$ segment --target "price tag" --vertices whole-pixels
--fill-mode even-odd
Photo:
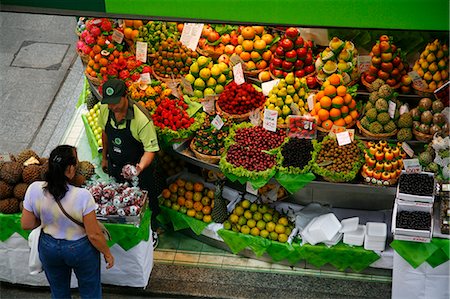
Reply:
[[[145,42],[136,41],[136,60],[143,61],[141,62],[146,63],[147,59],[147,54],[148,44]]]
[[[270,91],[272,90],[274,86],[275,86],[279,83],[280,79],[276,79],[267,82],[263,82],[261,85],[262,91],[264,95],[264,96],[268,96]]]
[[[413,81],[413,85],[416,85],[418,88],[423,89],[427,88],[423,80],[416,71],[412,71],[408,73],[408,76],[411,77],[412,81]]]
[[[344,146],[342,145],[350,144],[351,142],[351,140],[350,135],[348,131],[346,131],[337,133],[336,134],[337,141],[339,146]]]
[[[250,114],[249,118],[251,123],[255,126],[260,126],[261,122],[261,116],[260,109],[258,108],[250,112]]]
[[[288,117],[288,133],[287,133],[289,137],[294,137],[307,139],[311,139],[316,138],[317,131],[316,122],[315,118],[307,115],[301,116],[296,116],[292,115]]]
[[[296,104],[298,103],[293,103],[295,102],[291,103],[290,108],[292,112],[293,115],[301,115],[299,108],[300,107]]]
[[[276,110],[272,110],[266,109],[264,111],[263,128],[264,128],[269,131],[276,132],[277,120],[278,116],[278,112]]]
[[[152,80],[151,81],[150,73],[143,73],[140,75],[140,79],[141,83],[146,84],[151,84]]]
[[[10,155],[8,154],[0,154],[0,162],[10,162],[11,160]]]
[[[450,184],[442,184],[442,191],[446,192],[450,192]]]
[[[420,164],[418,159],[404,159],[403,162],[405,171],[408,173],[420,173],[422,170],[422,168]]]
[[[180,40],[183,45],[184,45],[195,52],[197,47],[203,28],[204,24],[200,23],[185,23],[183,29]]]
[[[409,157],[413,157],[414,155],[414,150],[405,142],[402,143],[402,148],[406,153]]]
[[[171,81],[167,83],[168,87],[171,89],[172,95],[179,99],[180,99],[180,94],[178,92],[177,83],[175,81]]]
[[[112,40],[119,44],[121,44],[123,40],[124,36],[124,34],[118,30],[116,29],[114,29],[112,37]]]
[[[359,55],[358,58],[358,69],[360,74],[364,73],[364,72],[368,71],[371,64],[372,59],[370,55]]]
[[[217,96],[215,95],[206,95],[204,99],[201,102],[204,111],[209,114],[214,114],[215,110],[215,103]]]
[[[307,101],[309,111],[312,111],[314,107],[314,101],[315,93],[312,93],[308,96]]]
[[[188,80],[184,77],[181,78],[181,83],[184,89],[188,95],[193,96],[194,94],[194,92],[192,86]]]
[[[233,54],[230,58],[231,67],[232,66],[234,66],[240,63],[243,65],[245,65],[245,62],[241,59],[239,55]]]
[[[332,138],[336,138],[336,133],[342,132],[346,131],[346,128],[345,127],[333,125],[329,132],[328,136]]]
[[[237,85],[241,85],[241,84],[245,83],[245,80],[243,72],[242,64],[240,63],[234,66],[233,67],[233,71],[234,81]]]
[[[257,196],[258,194],[258,190],[253,188],[252,184],[249,182],[247,182],[246,185],[246,191],[249,193]]]
[[[389,104],[388,111],[390,118],[394,119],[393,118],[395,117],[396,103],[390,100],[389,99]]]
[[[215,115],[217,116],[212,120],[211,124],[218,130],[219,130],[223,127],[224,123],[220,116],[219,115]]]
[[[399,114],[401,115],[405,113],[408,113],[409,111],[409,107],[408,103],[401,105],[399,109]]]

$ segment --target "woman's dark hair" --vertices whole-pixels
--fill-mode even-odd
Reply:
[[[77,164],[76,148],[72,146],[68,145],[58,145],[51,153],[48,161],[49,165],[48,170],[45,175],[46,184],[44,188],[46,190],[58,201],[63,198],[68,190],[67,183],[69,179],[65,176],[65,172],[68,166],[76,166]]]

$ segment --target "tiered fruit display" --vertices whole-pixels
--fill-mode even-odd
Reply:
[[[128,92],[131,99],[139,103],[150,111],[154,111],[163,99],[169,98],[173,98],[172,94],[172,90],[168,87],[166,83],[154,80],[153,79],[150,85],[142,84],[139,82],[135,82],[131,84],[128,88]]]
[[[271,48],[274,49],[273,45],[277,42],[278,38],[275,38],[273,35],[266,32],[263,26],[248,26],[241,29],[238,39],[239,45],[235,47],[234,51],[245,63],[246,69],[247,71],[262,70],[267,68],[272,58],[272,53]]]
[[[173,38],[175,40],[179,40],[180,36],[180,33],[177,28],[177,24],[173,22],[151,21],[142,26],[138,27],[138,31],[137,35],[134,39],[134,41],[145,42],[147,43],[148,47],[147,51],[149,55],[156,54],[161,43],[169,38]]]
[[[166,98],[161,101],[160,105],[158,105],[153,116],[153,121],[156,126],[162,129],[167,128],[176,131],[179,129],[187,129],[195,122],[195,118],[189,116],[186,111],[188,109],[188,105],[182,100],[173,99],[168,99]]]
[[[134,56],[128,51],[122,52],[115,50],[111,53],[105,50],[100,53],[97,53],[89,59],[85,70],[85,74],[97,79],[101,80],[101,85],[109,79],[118,77],[127,82],[136,80],[141,76],[137,68],[141,66],[143,62],[136,61]],[[131,73],[136,74],[133,78]],[[102,91],[100,87],[98,91]],[[126,83],[130,84],[131,82]]]
[[[151,69],[149,65],[145,64],[138,60],[137,61],[135,56],[129,56],[127,60],[126,61],[126,68],[122,69],[119,73],[118,77],[125,82],[125,84],[129,87],[132,83],[137,81],[141,78],[141,74],[147,73],[151,74]],[[118,59],[117,64],[119,61]]]
[[[355,178],[364,162],[364,157],[362,147],[359,141],[355,139],[349,144],[339,146],[337,140],[326,136],[321,143],[315,143],[314,146],[317,156],[316,161],[313,166],[313,171],[328,181],[337,182],[347,182],[352,180]]]
[[[167,188],[162,191],[162,205],[189,216],[208,223],[212,222],[212,218],[211,213],[214,206],[214,200],[215,194],[214,190],[205,187],[203,183],[186,180],[179,178],[175,182],[170,184]]]
[[[333,125],[345,127],[349,128],[354,125],[359,116],[357,109],[357,105],[353,95],[356,90],[355,87],[348,88],[343,85],[341,76],[337,74],[333,74],[328,79],[329,84],[323,84],[322,88],[323,89],[316,94],[314,109],[311,111],[311,115],[315,116],[319,125],[326,130],[330,130]]]
[[[367,183],[379,185],[394,185],[397,181],[403,167],[403,160],[407,154],[403,151],[401,142],[395,145],[391,145],[383,140],[376,143],[372,141],[366,142],[365,163],[362,168],[361,173]]]
[[[100,112],[100,107],[101,103],[99,102],[92,107],[85,115],[89,125],[95,137],[98,146],[101,147],[103,146],[102,141],[102,130],[98,124],[98,119]]]
[[[262,107],[266,101],[264,96],[262,92],[256,90],[253,85],[246,82],[240,85],[238,85],[233,81],[225,87],[224,91],[220,95],[218,100],[216,104],[221,110],[229,114],[238,115],[242,115],[248,113],[253,110]]]
[[[413,70],[417,72],[424,82],[425,89],[433,91],[440,87],[449,80],[449,52],[448,45],[442,43],[437,39],[433,42],[428,44],[425,49],[420,55],[420,58],[414,63]]]
[[[185,162],[179,158],[173,155],[168,154],[168,153],[163,150],[159,150],[157,154],[161,162],[160,164],[166,175],[169,177],[179,173],[182,171],[185,165]]]
[[[303,115],[307,114],[307,99],[309,91],[308,87],[306,85],[306,80],[294,77],[294,73],[289,73],[285,79],[281,79],[277,85],[269,92],[265,105],[267,109],[278,111],[278,119],[277,121],[278,125],[286,124],[288,115]]]
[[[243,199],[234,209],[228,219],[228,220],[223,223],[225,229],[249,235],[258,236],[283,243],[286,243],[294,227],[293,223],[289,221],[288,217],[281,214],[266,204],[251,203],[248,199]]]
[[[223,62],[213,64],[210,57],[201,56],[194,62],[193,62],[189,69],[189,74],[185,75],[186,80],[190,83],[194,92],[193,96],[199,99],[207,95],[221,94],[224,90],[225,86],[233,77],[232,72],[227,64]]]
[[[250,126],[244,123],[242,127],[238,126],[234,133],[234,143],[229,146],[227,150],[226,155],[222,158],[220,163],[221,169],[238,175],[251,177],[258,173],[264,176],[276,165],[276,156],[268,154],[265,151],[279,147],[284,141],[285,133],[282,129],[275,132],[268,131],[260,127],[256,127]]]
[[[422,98],[419,102],[417,107],[416,107],[409,112],[411,114],[413,122],[412,121],[413,130],[424,134],[432,136],[436,133],[447,135],[449,134],[449,125],[447,119],[443,113],[442,113],[445,107],[441,100],[434,100],[434,101],[429,98]]]
[[[318,56],[315,63],[315,68],[317,73],[316,77],[323,82],[331,75],[336,73],[342,75],[344,85],[348,85],[350,82],[359,78],[358,65],[358,52],[354,45],[351,41],[341,41],[338,37],[334,37],[330,42],[328,47],[322,52]]]
[[[234,52],[235,47],[239,45],[238,39],[239,33],[239,27],[231,25],[223,24],[205,24],[203,28],[201,36],[199,40],[198,47],[209,55],[216,58],[224,54],[231,56]]]
[[[423,152],[419,154],[419,160],[420,164],[424,167],[424,171],[433,172],[437,181],[443,183],[448,183],[450,176],[450,137],[448,136],[443,137],[437,135],[433,137],[432,141],[428,144]]]
[[[314,73],[315,69],[313,54],[312,49],[313,45],[312,41],[306,41],[301,37],[298,28],[291,27],[286,30],[284,35],[279,42],[274,54],[274,56],[270,64],[270,71],[272,75],[278,78],[286,77],[289,72],[294,72],[295,76],[300,78],[310,74]]]
[[[115,24],[113,20],[105,18],[95,18],[89,19],[85,22],[85,30],[81,31],[80,38],[76,45],[77,50],[81,51],[86,55],[88,55],[93,58],[94,55],[99,53],[103,50],[117,49],[120,51],[122,50],[122,46],[115,43],[112,39],[112,34],[115,27]]]
[[[228,136],[229,130],[232,124],[231,120],[223,119],[224,124],[220,130],[218,130],[210,124],[216,116],[209,116],[205,121],[200,129],[197,131],[193,140],[193,148],[198,152],[205,155],[214,156],[221,156],[225,149],[224,141]]]
[[[370,54],[372,58],[372,61],[368,71],[363,74],[364,80],[369,84],[373,82],[378,78],[383,80],[390,86],[398,89],[401,77],[407,73],[408,67],[402,59],[402,55],[401,51],[393,42],[392,38],[386,35],[382,35],[377,43],[372,48]]]
[[[124,37],[130,41],[135,42],[140,32],[139,30],[143,25],[144,27],[144,21],[135,19],[136,20],[128,19],[124,19],[122,23],[122,27],[124,35]]]
[[[188,74],[189,68],[193,62],[193,59],[197,58],[198,56],[197,52],[190,50],[179,41],[170,37],[165,40],[161,42],[151,62],[153,70],[158,76],[166,78],[170,78],[174,75],[174,78],[179,78],[183,75]]]

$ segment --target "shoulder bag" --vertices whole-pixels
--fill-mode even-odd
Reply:
[[[64,214],[65,216],[78,225],[84,228],[85,228],[84,224],[81,222],[75,219],[67,213],[60,202],[61,201],[56,201],[59,207]],[[111,236],[109,232],[106,228],[101,222],[97,220],[98,225],[99,225],[104,236],[107,241],[111,240]]]
[[[30,248],[29,263],[29,270],[31,275],[35,275],[43,271],[42,264],[39,257],[38,247],[40,235],[41,235],[42,227],[40,224],[38,227],[32,230],[28,238],[28,244]]]

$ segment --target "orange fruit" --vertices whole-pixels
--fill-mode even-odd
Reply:
[[[102,57],[102,55],[100,54],[95,54],[94,59],[95,62],[99,62]]]
[[[139,35],[139,31],[136,29],[135,28],[132,32],[131,37],[131,39],[135,40],[138,36]]]
[[[332,107],[336,108],[340,108],[342,107],[344,103],[344,99],[343,98],[339,96],[335,96],[332,100]]]
[[[255,37],[256,31],[253,27],[249,26],[242,28],[241,36],[242,35],[244,39],[251,40]]]
[[[104,38],[100,36],[101,37],[98,37],[97,41],[97,45],[102,46],[103,46],[107,43],[106,42],[105,38]]]
[[[116,48],[114,47],[116,46],[112,43],[108,44],[107,48],[110,49]]]
[[[325,95],[334,97],[334,96],[336,93],[336,89],[333,85],[329,85],[325,87],[324,90],[323,89]]]
[[[265,51],[262,55],[262,58],[266,61],[270,61],[272,58],[272,52],[269,50]]]
[[[255,31],[256,34],[260,36],[263,34],[264,30],[264,26],[252,26]]]
[[[332,108],[329,113],[330,117],[330,119],[334,121],[340,118],[341,117],[341,113],[340,109],[334,108]]]
[[[248,52],[251,52],[253,50],[254,46],[253,41],[251,40],[244,40],[242,44],[243,49]]]
[[[247,63],[246,61],[246,66],[248,70],[255,70],[256,68],[256,64],[252,61],[248,61]]]
[[[93,70],[91,66],[87,66],[85,72],[88,74],[90,74]],[[93,67],[93,64],[92,65]]]
[[[348,115],[344,117],[344,120],[347,125],[351,124],[353,121],[353,120],[352,116]]]
[[[344,119],[342,118],[340,118],[336,120],[335,119],[334,123],[336,126],[340,126],[345,127],[346,125],[346,123]]]
[[[133,20],[133,27],[137,29],[138,28],[142,26],[143,26],[143,24],[142,20]]]
[[[103,66],[103,67],[100,68],[100,74],[105,75],[107,72],[107,68]]]
[[[345,94],[344,99],[344,103],[345,105],[349,105],[350,104],[352,100],[352,96],[349,94]]]
[[[313,111],[317,113],[321,108],[322,110],[322,107],[320,102],[316,102],[314,105],[314,107]]]
[[[261,38],[264,42],[265,40],[266,45],[267,45],[271,44],[273,40],[273,36],[270,34],[263,34]]]
[[[133,29],[128,27],[127,26],[124,30],[124,37],[128,39],[132,39],[132,35]]]
[[[317,114],[320,120],[323,121],[327,120],[329,118],[329,114],[328,110],[322,109],[320,109]]]
[[[128,27],[132,27],[133,25],[133,20],[124,20],[124,22],[127,28]]]
[[[316,95],[316,100],[319,100],[325,95],[323,90],[319,91]]]
[[[193,206],[196,211],[201,211],[203,209],[203,205],[200,201],[196,201]]]
[[[246,62],[250,60],[251,56],[249,52],[243,52],[239,54],[240,58]]]
[[[356,107],[356,101],[353,99],[352,99],[350,104],[348,106],[350,110],[354,110]]]
[[[92,77],[97,77],[97,72],[95,71],[91,71],[89,75]]]
[[[114,61],[115,59],[114,55],[109,55],[108,58],[109,61]]]
[[[105,66],[108,65],[108,59],[104,58],[100,58],[99,63],[101,66]]]
[[[321,125],[324,129],[329,130],[330,130],[333,125],[333,122],[332,121],[328,119],[328,120],[322,122],[322,125]]]
[[[310,110],[310,115],[313,116],[317,116],[317,113],[315,109],[314,108],[311,112]]]
[[[263,60],[261,60],[256,63],[256,68],[260,70],[263,69],[267,68],[267,61]]]
[[[99,45],[94,45],[92,49],[95,54],[96,54],[100,53],[102,49],[101,48]]]
[[[261,55],[257,52],[256,51],[252,51],[251,54],[251,59],[255,62],[257,62],[262,59]]]
[[[98,71],[100,68],[100,64],[99,63],[95,63],[92,68],[94,71]]]
[[[211,212],[211,207],[209,206],[204,206],[202,209],[202,213],[205,215],[209,215]]]
[[[355,110],[351,111],[350,111],[349,115],[354,119],[357,119],[359,117],[359,113]]]
[[[177,26],[177,30],[181,33],[182,32],[184,27],[184,23],[178,23]]]
[[[347,94],[346,93],[347,90],[345,86],[341,85],[342,86],[338,86],[336,90],[337,91],[337,95],[343,97]]]
[[[340,108],[342,117],[343,117],[347,116],[349,112],[349,108],[347,106],[343,106]]]
[[[238,55],[239,55],[243,52],[243,48],[242,45],[239,45],[234,48],[234,53]]]
[[[330,98],[331,97],[325,96],[324,96],[320,99],[320,103],[321,107],[328,110],[331,106],[332,102]]]
[[[253,45],[255,50],[260,51],[261,51],[265,50],[266,46],[266,42],[264,40],[260,39],[261,40],[256,40]]]
[[[328,80],[332,85],[336,86],[340,84],[340,77],[336,74],[332,74],[328,79]]]
[[[89,64],[87,65],[92,67],[94,64],[95,63],[93,59],[92,61],[91,58],[88,63]]]

